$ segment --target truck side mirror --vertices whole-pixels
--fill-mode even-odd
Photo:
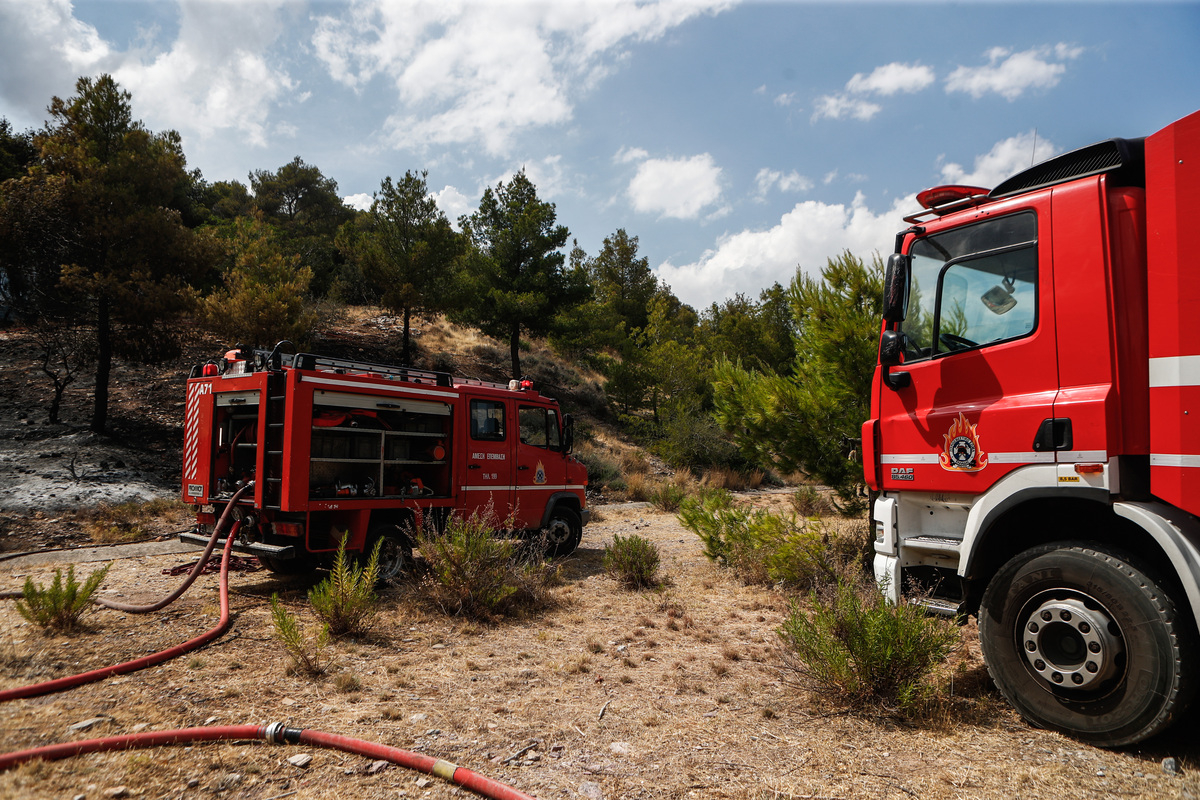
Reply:
[[[574,421],[573,416],[569,414],[565,414],[563,418],[563,429],[562,450],[564,454],[570,453],[573,448],[573,433]]]
[[[909,296],[909,278],[911,262],[910,256],[894,252],[888,259],[884,276],[883,319],[889,322],[899,322],[904,320],[907,315]]]
[[[892,329],[885,329],[881,335],[879,351],[879,362],[882,367],[895,366],[901,364],[904,345],[905,335],[900,331]]]

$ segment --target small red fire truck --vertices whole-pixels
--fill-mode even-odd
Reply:
[[[992,188],[941,186],[917,195],[924,210],[906,218],[885,272],[884,313],[870,418],[863,427],[865,479],[878,496],[873,505],[876,577],[896,601],[913,588],[918,602],[952,615],[977,614],[983,655],[997,687],[1028,721],[1105,747],[1134,743],[1161,731],[1182,715],[1200,680],[1197,628],[1200,610],[1200,335],[1189,332],[1200,313],[1200,120],[1199,111],[1143,139],[1105,141],[1042,162]]]
[[[197,529],[180,537],[187,542],[207,544],[219,505],[252,479],[256,484],[232,512],[241,522],[234,550],[256,555],[270,569],[284,573],[310,569],[344,543],[348,552],[368,552],[381,539],[380,576],[388,579],[402,572],[411,556],[415,527],[442,524],[449,515],[484,515],[501,528],[545,536],[548,555],[567,555],[577,548],[590,513],[585,500],[586,468],[571,455],[573,426],[556,401],[540,395],[528,381],[513,381],[507,386],[436,372],[311,355],[283,353],[236,351],[196,369],[187,383],[184,433],[182,498],[197,507]]]

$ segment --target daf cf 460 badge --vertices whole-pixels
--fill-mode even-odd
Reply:
[[[969,423],[962,412],[944,435],[944,447],[939,459],[942,468],[950,471],[969,472],[976,472],[987,466],[988,461],[986,453],[980,447],[976,426]]]

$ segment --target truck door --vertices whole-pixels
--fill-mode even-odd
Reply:
[[[554,493],[565,489],[566,477],[566,462],[562,456],[558,415],[557,410],[540,405],[518,403],[520,430],[516,461],[516,501],[519,526],[525,528],[535,528],[541,525],[543,514]]]
[[[511,403],[505,400],[471,396],[467,401],[466,437],[462,492],[459,505],[466,515],[477,513],[489,517],[496,525],[502,525],[513,509],[514,495],[514,472],[513,445],[517,423],[512,417]]]
[[[984,491],[1004,475],[1027,463],[1054,462],[1055,452],[1037,452],[1033,447],[1043,421],[1051,417],[1058,384],[1048,204],[1035,198],[1015,201],[1008,208],[995,204],[975,222],[941,230],[930,222],[928,234],[917,236],[907,248],[912,258],[908,314],[900,325],[905,337],[904,363],[891,369],[879,388],[880,464],[882,489],[972,494]],[[1039,244],[1039,224],[1048,230]]]

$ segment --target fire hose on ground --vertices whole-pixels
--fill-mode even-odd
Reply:
[[[50,745],[0,755],[0,772],[32,760],[57,760],[89,753],[145,748],[195,742],[261,739],[273,744],[300,744],[336,750],[380,760],[438,777],[494,800],[536,800],[532,796],[468,769],[440,759],[380,744],[310,729],[288,728],[282,722],[264,726],[248,725],[218,726],[141,733]],[[236,521],[226,537],[220,572],[220,620],[214,628],[182,644],[127,662],[41,683],[0,691],[0,703],[16,699],[46,695],[160,664],[203,646],[222,635],[230,625],[228,582],[229,559],[241,522]],[[251,481],[231,498],[216,525],[202,556],[179,588],[157,603],[141,606],[105,601],[98,603],[106,607],[132,613],[152,613],[168,605],[184,593],[201,573],[238,498],[254,485]]]

